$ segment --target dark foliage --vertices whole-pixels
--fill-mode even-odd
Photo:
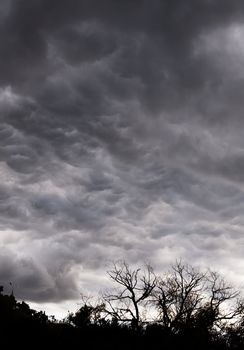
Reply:
[[[54,348],[109,349],[149,349],[155,346],[159,349],[200,349],[225,350],[229,349],[244,350],[244,313],[240,295],[215,273],[202,274],[190,267],[177,263],[172,269],[172,273],[158,278],[148,266],[146,270],[131,270],[128,265],[115,265],[115,270],[109,272],[110,277],[117,277],[113,281],[119,284],[120,289],[114,289],[112,293],[106,292],[105,299],[100,302],[93,304],[85,300],[78,312],[69,314],[63,321],[57,321],[54,317],[49,318],[42,312],[38,312],[30,308],[27,303],[17,301],[13,293],[9,295],[4,294],[3,287],[0,287],[0,323],[2,348],[11,348],[17,345],[22,348]],[[158,312],[154,320],[141,319],[139,308],[141,301],[146,301],[143,307],[155,308]],[[226,300],[230,304],[229,309],[221,306]],[[121,304],[120,298],[127,303]]]

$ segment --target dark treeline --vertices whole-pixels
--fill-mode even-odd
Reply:
[[[0,293],[0,319],[1,345],[10,348],[18,343],[19,347],[30,348],[64,348],[71,349],[72,347],[88,349],[150,349],[155,347],[159,349],[244,349],[244,303],[240,293],[223,279],[219,274],[210,270],[202,272],[188,265],[178,262],[170,268],[168,272],[160,276],[156,275],[151,266],[145,266],[140,269],[133,269],[125,262],[115,263],[108,273],[109,277],[114,283],[114,287],[106,291],[96,301],[92,299],[83,297],[82,306],[74,313],[69,313],[65,319],[58,321],[53,317],[47,317],[44,312],[38,312],[31,309],[27,303],[17,301],[13,293],[7,296],[1,286]]]

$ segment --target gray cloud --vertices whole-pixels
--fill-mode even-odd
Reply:
[[[136,264],[149,259],[160,270],[180,256],[198,265],[215,266],[234,280],[241,281],[242,253],[244,157],[243,126],[243,95],[244,31],[242,2],[196,0],[192,1],[122,1],[25,1],[5,0],[0,3],[0,36],[1,40],[0,65],[0,245],[0,283],[8,286],[11,281],[19,298],[38,303],[56,303],[57,311],[61,302],[78,300],[81,289],[99,290],[98,281],[105,286],[103,275],[109,261],[120,258]]]

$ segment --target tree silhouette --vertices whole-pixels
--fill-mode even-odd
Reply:
[[[202,295],[202,286],[205,276],[203,273],[199,272],[192,267],[187,265],[184,265],[180,262],[178,262],[172,266],[172,271],[171,271],[163,277],[158,277],[157,287],[155,289],[153,294],[156,305],[159,312],[158,315],[158,320],[166,329],[177,332],[181,326],[186,325],[191,321],[194,313],[201,307]]]
[[[180,335],[191,340],[191,342],[198,342],[202,338],[202,346],[209,346],[213,338],[222,336],[226,331],[227,327],[232,323],[236,323],[242,316],[244,310],[243,303],[240,297],[240,293],[229,284],[216,272],[209,270],[201,272],[189,265],[185,265],[181,262],[176,262],[168,273],[162,277],[158,276],[157,285],[153,293],[153,298],[158,310],[157,322],[162,325],[165,332],[171,334]]]
[[[156,286],[156,278],[151,266],[147,265],[142,269],[139,268],[135,269],[131,269],[127,263],[123,261],[114,264],[112,269],[108,273],[109,277],[119,286],[112,291],[107,291],[104,295],[104,299],[108,305],[107,312],[115,319],[122,322],[129,322],[134,329],[138,329],[139,325],[142,320],[141,306],[145,306],[146,300],[151,296],[153,291]]]

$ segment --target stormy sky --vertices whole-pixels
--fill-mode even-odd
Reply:
[[[124,259],[133,265],[148,261],[159,271],[180,258],[195,265],[212,267],[225,274],[228,279],[244,286],[244,4],[242,0],[51,0],[0,0],[0,283],[8,287],[11,281],[16,296],[42,308],[58,313],[78,302],[82,291],[95,291],[107,285],[106,270],[109,262]]]

